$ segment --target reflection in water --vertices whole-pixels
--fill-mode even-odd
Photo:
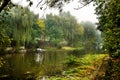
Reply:
[[[33,53],[19,54],[18,53],[14,54],[7,55],[3,56],[4,60],[5,60],[5,64],[0,68],[0,76],[4,75],[8,75],[13,78],[15,78],[12,80],[25,80],[24,78],[28,76],[28,75],[32,75],[32,77],[37,75],[37,77],[39,73],[39,76],[47,75],[51,75],[56,74],[61,72],[59,71],[62,71],[64,67],[64,65],[62,64],[67,56],[68,55],[67,52],[63,51],[47,51],[49,52],[45,51],[47,52],[35,53]],[[0,79],[1,80],[1,77]]]
[[[35,57],[35,61],[38,63],[42,63],[44,56],[42,53],[36,53]]]

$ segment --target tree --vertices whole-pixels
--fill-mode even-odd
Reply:
[[[99,21],[98,25],[98,29],[101,30],[104,37],[104,45],[105,47],[108,51],[111,57],[118,57],[120,53],[119,47],[118,45],[120,44],[119,39],[114,36],[119,36],[120,33],[119,32],[120,14],[119,16],[120,8],[120,1],[118,0],[81,0],[81,1],[83,5],[83,7],[92,2],[94,2],[94,5],[98,6],[96,8],[96,13],[98,16]],[[47,2],[43,2],[46,4],[50,7],[56,7],[61,9],[64,4],[64,2],[71,2],[71,0],[51,0]],[[7,0],[3,2],[3,4],[9,2],[9,0]],[[41,1],[37,3],[39,4],[38,5],[42,2]],[[79,10],[82,7],[78,7]],[[27,0],[30,1],[31,3],[31,0]],[[0,0],[2,1],[4,0]],[[42,10],[42,7],[41,8]]]
[[[51,14],[49,15],[47,15],[45,21],[46,28],[46,32],[47,40],[55,44],[56,47],[62,39],[62,31],[60,25],[60,21],[59,23],[60,19],[59,16],[54,16]]]
[[[9,46],[11,41],[10,42],[10,38],[6,35],[5,36],[5,32],[4,34],[3,32],[0,28],[0,51],[3,53],[7,46],[8,47]]]
[[[86,50],[91,51],[95,51],[98,49],[96,48],[100,46],[97,44],[101,43],[97,41],[99,41],[98,38],[99,37],[102,35],[98,35],[98,33],[96,29],[95,24],[94,24],[90,22],[82,22],[81,25],[82,25],[84,29],[84,33],[82,38],[83,42],[82,40],[83,44],[83,46],[84,46]]]
[[[98,25],[99,25],[98,29],[102,30],[103,38],[104,36],[104,44],[105,50],[106,48],[108,52],[111,57],[115,58],[119,58],[120,56],[120,45],[119,47],[120,43],[119,37],[120,33],[120,27],[119,29],[120,23],[120,13],[119,15],[120,9],[120,1],[116,0],[111,0],[105,1],[107,0],[102,0],[98,2],[96,2],[97,7],[96,9],[96,13],[99,17],[98,16],[99,21]]]
[[[119,58],[120,56],[120,46],[119,48],[120,42],[119,38],[120,32],[120,27],[119,29],[120,23],[120,13],[119,15],[120,10],[120,6],[119,3],[120,5],[120,0],[84,0],[82,1],[86,3],[84,4],[88,4],[90,2],[94,2],[94,4],[96,7],[96,13],[98,16],[99,23],[98,24],[98,29],[102,31],[103,39],[104,37],[103,42],[104,48],[105,48],[111,57],[115,58]]]
[[[8,22],[9,20],[9,15],[4,12],[6,11],[2,11],[0,14],[0,51],[1,53],[4,52],[5,48],[6,50],[6,47],[10,46],[11,40],[8,35],[9,34],[11,33],[10,30]],[[7,31],[7,32],[6,33],[6,31]]]
[[[49,41],[52,41],[58,44],[61,43],[63,42],[61,41],[68,43],[69,46],[74,46],[76,45],[79,40],[80,42],[81,34],[82,36],[84,29],[83,31],[83,27],[79,24],[78,25],[77,21],[74,16],[73,16],[68,12],[64,12],[60,13],[57,17],[57,15],[53,15],[51,14],[46,16],[45,22],[46,26],[46,34]]]
[[[27,9],[28,8],[23,9],[19,7],[20,8],[15,8],[15,7],[11,9],[9,13],[10,15],[11,13],[11,19],[12,23],[11,21],[11,26],[13,26],[13,38],[17,43],[17,45],[25,45],[25,42],[29,42],[31,39],[31,34],[32,26],[36,23],[37,17],[31,12]]]

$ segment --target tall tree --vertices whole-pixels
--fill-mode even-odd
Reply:
[[[50,41],[54,43],[56,45],[59,43],[62,38],[62,33],[61,28],[59,24],[59,20],[60,20],[59,16],[54,16],[51,14],[49,15],[47,15],[46,18],[45,22],[46,26],[46,33],[48,41]]]
[[[27,9],[28,8],[22,9],[21,7],[17,8],[15,8],[15,7],[11,9],[9,13],[11,14],[11,18],[12,22],[11,27],[12,25],[14,30],[13,31],[13,37],[17,42],[17,44],[20,44],[25,45],[25,42],[29,42],[31,38],[31,32],[33,24],[36,22],[37,18],[34,14]]]
[[[99,25],[98,29],[102,30],[104,38],[104,46],[107,50],[111,57],[118,58],[120,57],[120,45],[119,47],[120,43],[119,37],[120,33],[120,12],[119,14],[120,10],[120,1],[118,0],[106,0],[108,1],[104,0],[99,0],[99,2],[96,2],[97,7],[96,9],[96,13],[99,17],[98,16],[99,21],[98,25]]]

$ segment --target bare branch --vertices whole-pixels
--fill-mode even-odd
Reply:
[[[91,2],[88,2],[81,7],[78,6],[78,8],[73,8],[76,10],[78,10],[84,7],[93,2],[93,0],[89,1]],[[80,1],[80,3],[81,3],[81,2]],[[82,4],[83,4],[83,3],[82,2]]]
[[[38,7],[40,3],[42,3],[43,0],[40,0],[37,5],[36,7]]]

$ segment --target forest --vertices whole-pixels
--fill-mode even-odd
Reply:
[[[119,26],[120,22],[120,1],[118,0],[77,0],[83,7],[78,6],[77,10],[78,10],[89,4],[93,3],[96,13],[98,21],[96,24],[89,21],[78,22],[75,16],[73,16],[68,10],[67,12],[63,11],[64,7],[63,6],[72,2],[72,0],[38,0],[37,7],[44,11],[47,7],[51,8],[55,8],[59,10],[59,14],[47,14],[44,18],[40,18],[38,14],[34,14],[30,9],[31,6],[35,4],[33,0],[25,0],[28,4],[26,8],[17,3],[13,3],[12,0],[0,0],[0,80],[119,80],[120,72],[119,74],[120,68],[120,30]],[[42,8],[46,5],[45,9]]]

